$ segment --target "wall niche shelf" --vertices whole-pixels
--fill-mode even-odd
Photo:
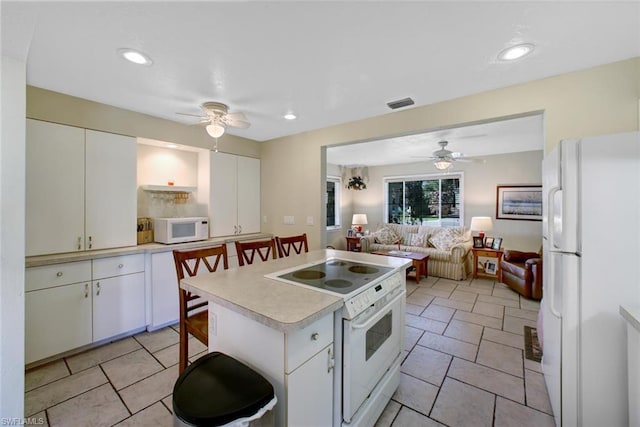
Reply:
[[[145,191],[153,192],[172,193],[191,193],[196,191],[196,187],[190,186],[180,186],[158,185],[142,185],[141,188]]]
[[[196,191],[196,187],[188,186],[152,185],[142,185],[140,189],[151,193],[151,197],[171,201],[178,204],[182,204],[186,203],[191,193]]]

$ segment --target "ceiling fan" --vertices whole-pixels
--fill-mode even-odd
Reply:
[[[196,115],[184,113],[178,113],[176,114],[197,117],[201,120],[197,124],[207,124],[206,129],[208,134],[213,138],[217,138],[223,135],[228,127],[232,127],[245,129],[251,126],[244,113],[240,112],[229,113],[227,105],[217,102],[206,102],[201,105],[204,115]]]
[[[448,141],[444,140],[437,143],[440,145],[440,149],[433,152],[429,159],[434,161],[434,165],[437,169],[442,170],[446,170],[450,168],[454,162],[484,162],[484,160],[467,157],[464,157],[463,153],[457,152],[453,152],[446,149]]]

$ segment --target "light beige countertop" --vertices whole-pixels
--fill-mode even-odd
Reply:
[[[640,333],[640,306],[621,305],[619,309],[620,314],[626,319],[628,323],[634,327]]]
[[[25,257],[25,267],[35,267],[61,263],[65,263],[118,256],[145,253],[154,253],[172,251],[176,249],[183,249],[194,248],[233,242],[236,240],[249,240],[267,238],[272,236],[268,234],[257,233],[239,236],[219,237],[200,241],[176,244],[149,243],[135,246],[88,251],[82,251],[48,255]]]
[[[344,301],[341,297],[264,277],[264,275],[295,267],[313,263],[330,258],[335,258],[376,264],[400,269],[404,269],[411,264],[411,260],[361,253],[327,249],[312,251],[308,253],[277,259],[195,277],[182,279],[181,286],[185,289],[218,304],[279,331],[288,333],[302,328],[342,307]]]

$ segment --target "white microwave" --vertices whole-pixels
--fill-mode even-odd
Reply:
[[[159,243],[168,244],[182,243],[209,239],[208,218],[204,217],[189,217],[187,218],[154,218],[154,241]]]

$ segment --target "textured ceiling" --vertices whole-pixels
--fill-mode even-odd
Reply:
[[[248,130],[232,129],[229,133],[260,141],[389,113],[386,102],[411,96],[418,106],[625,59],[640,55],[640,3],[607,1],[501,2],[478,1],[376,2],[151,2],[2,2],[2,53],[27,61],[27,84],[187,124],[193,120],[175,113],[200,113],[199,105],[207,100],[227,103],[232,111],[243,111],[252,125]],[[519,42],[533,42],[538,48],[528,58],[509,64],[495,60],[500,49]],[[155,61],[151,67],[136,66],[121,59],[115,52],[122,47],[138,48]],[[296,121],[286,121],[281,116],[291,110],[299,116]]]

